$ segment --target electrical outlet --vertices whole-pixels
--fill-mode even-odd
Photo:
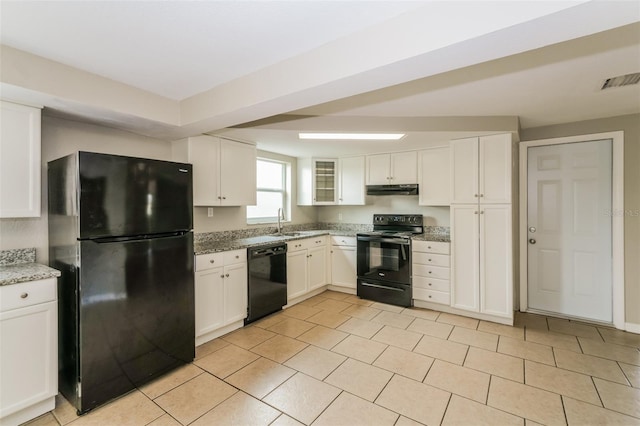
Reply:
[[[338,220],[341,221],[342,221],[343,217],[342,213],[338,213]]]
[[[207,211],[207,217],[213,217],[213,208],[211,207],[209,207]]]

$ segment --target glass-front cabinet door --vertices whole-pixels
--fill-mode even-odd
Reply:
[[[313,164],[314,194],[314,204],[320,205],[325,204],[336,204],[337,172],[337,161],[334,159],[314,159]]]

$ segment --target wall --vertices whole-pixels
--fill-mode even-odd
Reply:
[[[638,307],[640,303],[640,166],[640,114],[628,115],[535,128],[521,130],[521,141],[526,141],[589,134],[623,130],[624,134],[624,195],[625,215],[624,222],[625,230],[624,234],[625,242],[625,295],[626,303],[625,310],[626,322],[640,329],[640,311]]]
[[[168,142],[105,127],[72,121],[49,116],[43,114],[41,143],[42,149],[42,213],[40,218],[16,219],[0,219],[0,249],[36,247],[36,261],[48,264],[47,180],[47,162],[79,150],[98,152],[167,160],[171,159],[171,150]]]
[[[374,214],[390,214],[394,213],[403,214],[422,214],[424,217],[424,225],[433,226],[449,226],[449,207],[430,207],[418,206],[418,196],[366,196],[366,205],[362,206],[318,206],[318,222],[328,222],[357,223],[372,224],[372,219]],[[343,216],[340,220],[340,214]]]

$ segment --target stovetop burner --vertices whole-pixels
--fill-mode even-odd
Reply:
[[[374,214],[373,219],[373,231],[364,233],[363,234],[374,236],[388,236],[409,238],[412,235],[417,234],[421,234],[424,232],[423,223],[423,216],[418,214],[404,215]]]

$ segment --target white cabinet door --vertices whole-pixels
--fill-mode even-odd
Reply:
[[[346,287],[355,289],[357,282],[356,262],[357,260],[355,246],[333,246],[331,254],[332,280],[333,285]]]
[[[224,288],[225,316],[224,321],[226,325],[236,321],[242,320],[247,317],[247,305],[248,301],[247,294],[247,264],[244,262],[224,267]]]
[[[479,312],[479,251],[480,247],[479,236],[479,208],[477,204],[471,205],[452,205],[450,210],[451,220],[451,269],[450,273],[451,281],[451,306],[456,308]]]
[[[201,272],[196,273],[195,282],[196,338],[224,326],[224,299],[225,295],[224,282],[224,267],[217,267]]]
[[[343,205],[365,205],[365,156],[339,158],[339,193],[338,204]]]
[[[327,249],[325,245],[308,249],[308,290],[310,291],[327,284]]]
[[[507,203],[511,203],[511,173],[512,165],[511,134],[502,134],[498,135],[487,136],[479,138],[479,194],[480,202],[490,204]]]
[[[313,192],[313,205],[334,205],[337,201],[338,176],[337,175],[337,160],[333,159],[313,159],[313,180],[312,184]]]
[[[40,217],[41,181],[41,113],[40,109],[2,101],[0,107],[0,218],[23,217]]]
[[[451,197],[451,204],[477,203],[479,192],[479,157],[478,138],[468,138],[464,139],[454,140],[450,142],[451,169],[450,173]]]
[[[0,419],[41,402],[57,394],[57,302],[47,302],[0,313],[0,369],[2,380],[0,380]]]
[[[308,291],[307,280],[307,250],[300,250],[296,251],[287,251],[287,294],[288,300],[291,300],[306,293]]]
[[[391,184],[414,184],[418,183],[417,162],[417,151],[409,151],[407,152],[394,153],[390,155]]]
[[[377,155],[370,155],[366,156],[366,185],[387,185],[391,183],[390,158],[389,154],[379,154]]]
[[[489,314],[512,318],[513,303],[512,296],[513,279],[512,270],[511,205],[480,205],[480,286],[481,312]]]
[[[428,206],[446,206],[450,205],[450,150],[448,146],[420,151],[418,154],[418,167],[419,199],[418,204]]]
[[[226,206],[256,205],[256,150],[255,146],[221,139],[220,144],[220,183],[221,205]]]

